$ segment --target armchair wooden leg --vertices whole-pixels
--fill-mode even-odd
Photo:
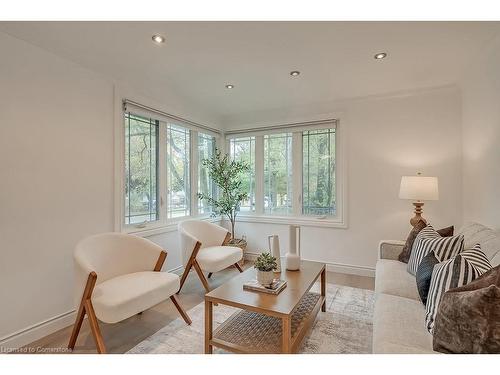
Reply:
[[[90,272],[82,296],[76,319],[73,328],[68,345],[68,349],[73,350],[75,346],[77,338],[81,328],[85,314],[87,314],[89,318],[89,322],[91,322],[93,318],[97,324],[97,320],[91,303],[91,297],[97,278],[97,274],[94,272]],[[101,334],[97,325],[97,330],[99,334],[101,343],[102,343],[102,348],[98,347],[98,351],[102,349],[105,351],[104,345]],[[91,327],[92,329],[92,322]]]
[[[77,338],[79,334],[85,315],[85,308],[84,303],[83,301],[80,305],[75,322],[73,328],[71,336],[69,341],[68,348],[69,349],[73,350],[75,346]]]
[[[211,271],[210,273],[209,271],[208,276],[207,278],[210,279],[213,273]]]
[[[102,354],[106,353],[106,350],[103,339],[93,307],[90,299],[85,300],[85,308],[87,312],[88,316],[89,323],[92,331],[97,348],[98,354]]]
[[[179,290],[175,293],[178,294],[179,294],[189,274],[192,264],[191,262],[187,262],[189,263],[187,264],[180,280],[180,285]]]
[[[188,276],[190,270],[192,266],[194,266],[196,262],[196,257],[201,247],[201,242],[197,241],[194,247],[190,257],[187,263],[183,274],[180,281],[180,285],[179,290],[176,294],[178,294],[182,288]]]
[[[234,264],[236,268],[237,268],[240,273],[244,272],[243,271],[239,264],[237,263]]]
[[[170,298],[180,314],[186,323],[186,324],[191,325],[192,322],[190,318],[187,314],[186,312],[180,304],[175,295],[172,295]]]
[[[193,263],[193,265],[204,287],[207,293],[211,291],[210,290],[207,279],[205,277],[201,268],[196,260]]]

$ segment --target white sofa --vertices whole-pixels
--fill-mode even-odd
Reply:
[[[425,307],[420,300],[417,289],[415,277],[406,271],[407,264],[397,261],[405,241],[381,241],[379,248],[379,259],[376,266],[375,292],[376,294],[373,324],[373,353],[435,353],[432,348],[432,335],[426,330],[424,321],[425,313]],[[477,223],[468,223],[455,234],[460,233],[464,235],[466,248],[471,247],[477,243],[481,244],[482,249],[488,257],[492,265],[496,266],[500,264],[500,231],[491,229]]]

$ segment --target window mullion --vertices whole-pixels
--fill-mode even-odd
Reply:
[[[158,185],[160,202],[159,209],[159,222],[166,223],[167,214],[166,210],[167,208],[166,191],[167,187],[166,158],[167,136],[166,134],[167,130],[167,124],[163,122],[159,122],[159,149],[158,156]]]
[[[264,136],[256,136],[255,139],[255,214],[264,214]]]
[[[302,132],[294,132],[292,136],[292,172],[293,170],[292,179],[292,211],[294,216],[298,216],[302,215],[302,195],[303,161],[303,157]]]
[[[198,189],[198,165],[199,161],[198,136],[198,132],[191,129],[190,134],[190,177],[190,207],[190,211],[192,216],[196,216],[199,214],[198,199],[197,195]]]

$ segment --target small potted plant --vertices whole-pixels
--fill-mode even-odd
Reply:
[[[259,255],[255,261],[254,268],[257,269],[257,281],[262,285],[266,287],[270,287],[274,279],[273,271],[277,268],[277,260],[270,253],[266,252]]]

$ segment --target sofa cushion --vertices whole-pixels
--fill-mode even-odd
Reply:
[[[430,288],[426,305],[426,314],[425,321],[428,331],[433,333],[435,318],[438,310],[439,304],[445,292],[448,290],[466,285],[491,269],[491,265],[485,254],[482,252],[479,243],[473,249],[465,250],[454,257],[435,266],[433,270]]]
[[[477,279],[463,287],[452,289],[445,293],[439,305],[434,327],[433,346],[436,351],[448,353],[500,353],[500,265],[484,274]]]
[[[171,273],[164,272],[144,271],[119,276],[105,281],[95,286],[91,299],[97,318],[106,323],[116,323],[148,309],[165,300],[178,291],[180,284],[178,275]]]
[[[426,227],[426,222],[423,220],[419,220],[413,227],[409,234],[407,238],[404,246],[398,258],[398,260],[404,263],[408,263],[413,245],[414,242],[419,232]]]
[[[378,295],[375,304],[373,324],[373,353],[432,353],[432,336],[425,328],[424,322],[425,314],[425,308],[420,301],[381,293]]]
[[[437,232],[434,229],[431,225],[428,225],[420,231],[415,240],[408,264],[407,271],[414,275],[416,274],[418,267],[423,258],[429,253],[433,251],[436,258],[441,262],[451,258],[464,249],[464,237],[460,234],[456,236],[448,237],[443,237]]]
[[[496,231],[489,228],[481,224],[477,223],[466,223],[458,232],[464,235],[464,247],[467,249],[474,247],[474,245],[478,243],[481,245],[481,249],[491,261],[494,257],[496,260],[496,256],[500,251],[500,231]]]
[[[427,299],[428,295],[434,266],[439,263],[433,252],[431,252],[423,258],[417,270],[416,278],[417,288],[422,302],[425,306]]]
[[[409,234],[407,238],[404,246],[401,252],[398,257],[398,260],[405,263],[408,263],[413,246],[413,244],[419,232],[426,227],[427,223],[423,220],[420,220],[412,229]],[[451,226],[437,230],[438,234],[443,237],[449,237],[453,236],[454,232],[454,226]]]
[[[406,264],[396,260],[381,259],[377,262],[376,267],[375,290],[376,293],[383,293],[408,298],[419,301],[420,299],[417,288],[415,277],[407,272],[406,268]]]

